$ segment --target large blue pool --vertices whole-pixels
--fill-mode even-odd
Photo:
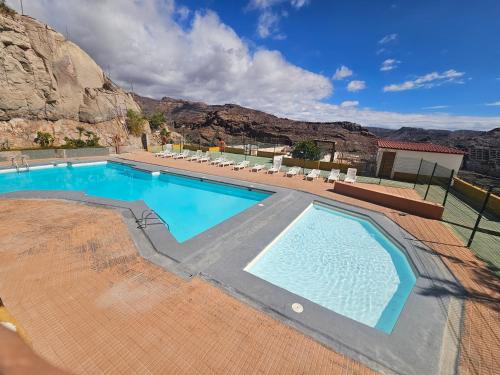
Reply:
[[[387,333],[391,332],[415,283],[416,279],[411,267],[402,251],[368,220],[315,204],[307,209],[278,237],[251,262],[245,269],[249,273],[333,311],[367,325]]]
[[[32,167],[30,172],[15,173],[0,173],[0,193],[24,190],[70,190],[85,191],[88,195],[129,201],[142,199],[168,223],[171,232],[178,242],[183,242],[241,212],[269,196],[267,193],[234,186],[206,181],[165,173],[156,176],[120,164],[104,162],[92,165],[87,164],[39,169]]]

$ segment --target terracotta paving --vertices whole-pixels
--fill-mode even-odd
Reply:
[[[189,374],[367,374],[372,372],[351,360],[326,348],[310,338],[237,300],[198,278],[188,282],[149,263],[139,256],[120,215],[112,210],[59,201],[27,200],[12,201],[4,200],[0,203],[0,294],[6,306],[28,333],[33,348],[40,356],[56,366],[74,373]],[[15,344],[7,337],[0,345],[0,365],[16,359],[19,353],[5,350]]]
[[[463,374],[500,374],[500,280],[489,271],[484,263],[475,256],[451,230],[441,222],[407,214],[402,216],[398,211],[334,193],[330,190],[332,186],[320,180],[306,182],[300,177],[287,178],[282,175],[268,175],[264,173],[253,173],[246,171],[233,171],[228,168],[221,168],[208,165],[184,161],[158,158],[144,152],[125,156],[129,159],[152,163],[210,174],[214,174],[267,184],[287,187],[309,192],[348,203],[382,212],[438,254],[466,290],[468,295],[465,304],[461,341],[459,370]],[[404,189],[368,184],[363,184],[367,187],[410,198],[419,199],[418,193],[411,189]]]

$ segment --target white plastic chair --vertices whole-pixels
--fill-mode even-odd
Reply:
[[[338,181],[339,181],[340,177],[340,169],[332,169],[328,177],[327,178],[327,182]]]
[[[344,182],[353,183],[357,182],[356,181],[357,168],[348,168],[346,176],[344,180]]]
[[[313,169],[304,177],[308,180],[312,180],[316,179],[320,176],[320,172],[321,173],[319,169]]]
[[[289,168],[286,174],[287,177],[291,177],[297,175],[300,171],[300,167],[296,166]]]

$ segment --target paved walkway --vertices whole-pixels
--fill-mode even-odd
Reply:
[[[11,313],[22,323],[36,352],[52,363],[73,373],[175,374],[367,374],[371,372],[359,364],[326,348],[310,338],[237,300],[198,278],[187,282],[151,264],[139,256],[119,214],[110,210],[66,202],[32,200],[10,201],[0,200],[0,295]],[[0,349],[0,363],[12,359],[12,352],[4,359]],[[12,344],[4,341],[0,346]]]

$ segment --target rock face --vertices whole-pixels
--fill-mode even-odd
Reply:
[[[33,146],[33,140],[37,130],[47,129],[53,133],[56,139],[56,145],[62,143],[65,136],[77,135],[76,126],[82,126],[99,134],[103,140],[109,140],[115,133],[128,140],[122,119],[127,109],[141,110],[132,96],[119,88],[110,81],[99,66],[80,48],[49,27],[27,16],[0,14],[0,142],[8,140],[11,147],[22,147]],[[138,139],[130,139],[130,143],[138,143]]]
[[[231,104],[221,105],[208,105],[204,103],[173,99],[166,97],[160,100],[142,97],[135,95],[135,99],[145,113],[162,112],[168,121],[171,129],[178,133],[184,133],[188,140],[206,145],[213,145],[218,137],[222,138],[228,144],[241,144],[243,136],[257,139],[262,142],[276,142],[290,145],[295,142],[303,140],[318,139],[337,141],[337,150],[349,153],[358,153],[368,160],[376,154],[376,137],[365,128],[355,123],[345,122],[320,123],[297,121],[281,118],[259,111]]]

